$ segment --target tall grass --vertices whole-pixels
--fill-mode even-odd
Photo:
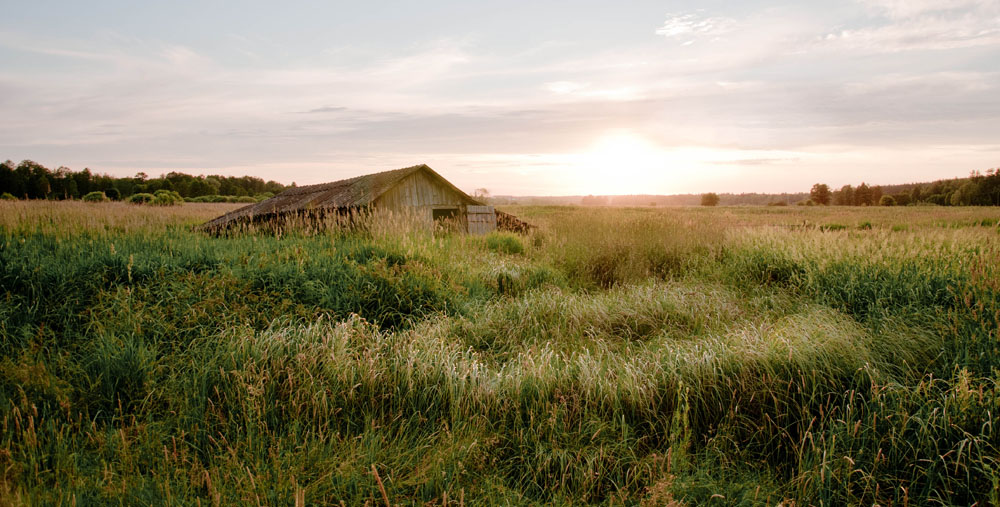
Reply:
[[[320,227],[279,233],[247,230],[221,238],[192,231],[193,226],[230,208],[205,203],[122,215],[119,204],[0,203],[0,497],[9,503],[252,504],[383,504],[382,488],[391,503],[480,504],[580,503],[894,505],[1000,503],[1000,437],[994,428],[1000,403],[997,373],[1000,234],[981,224],[992,211],[953,209],[840,210],[748,208],[641,210],[523,208],[514,211],[540,227],[527,236],[472,237],[412,227],[407,219],[383,216],[347,232]],[[869,221],[871,229],[821,227]]]

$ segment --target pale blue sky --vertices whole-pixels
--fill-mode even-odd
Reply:
[[[1000,165],[1000,0],[860,0],[839,2],[497,2],[171,2],[5,2],[0,29],[0,157],[126,175],[137,171],[250,174],[285,182],[314,183],[420,163],[429,164],[465,190],[487,186],[494,194],[669,193],[716,191],[803,191],[813,183],[903,182],[959,176]]]

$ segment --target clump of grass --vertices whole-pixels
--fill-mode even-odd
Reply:
[[[523,244],[518,236],[510,233],[491,233],[485,237],[485,244],[488,249],[495,252],[513,255],[518,254],[523,254],[525,250]]]
[[[824,232],[829,231],[837,231],[846,230],[848,226],[841,224],[827,224],[819,226],[819,229]]]

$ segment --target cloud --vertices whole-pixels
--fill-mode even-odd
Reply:
[[[307,114],[316,114],[335,113],[340,112],[347,111],[347,107],[324,106],[322,107],[316,108],[305,111],[300,111],[300,113]]]
[[[737,23],[734,19],[725,17],[704,17],[699,14],[691,13],[674,13],[668,15],[662,26],[656,30],[656,34],[667,38],[684,39],[687,45],[695,38],[703,36],[717,37],[732,32],[737,27]]]
[[[952,13],[965,10],[978,10],[996,5],[995,0],[859,0],[860,4],[875,12],[885,15],[892,19],[907,19],[931,14]]]
[[[876,53],[890,53],[919,50],[941,50],[1000,45],[1000,0],[861,0],[862,5],[885,21],[873,26],[830,32],[824,38],[824,42],[830,46]]]
[[[544,84],[545,89],[557,95],[564,95],[576,92],[584,89],[588,87],[588,84],[569,81],[557,81]]]

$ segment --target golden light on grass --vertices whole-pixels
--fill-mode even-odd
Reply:
[[[0,424],[0,459],[8,469],[0,481],[0,496],[30,504],[67,503],[86,496],[108,504],[124,497],[138,503],[255,504],[266,498],[290,504],[451,503],[596,503],[619,497],[630,503],[681,496],[694,505],[751,495],[770,505],[785,497],[816,505],[971,503],[1000,498],[995,432],[1000,393],[996,378],[1000,244],[995,210],[989,208],[895,207],[529,207],[505,208],[537,225],[527,236],[434,234],[407,227],[406,216],[376,216],[356,230],[253,231],[215,238],[191,227],[235,205],[207,204],[163,207],[35,201],[0,203]]]

